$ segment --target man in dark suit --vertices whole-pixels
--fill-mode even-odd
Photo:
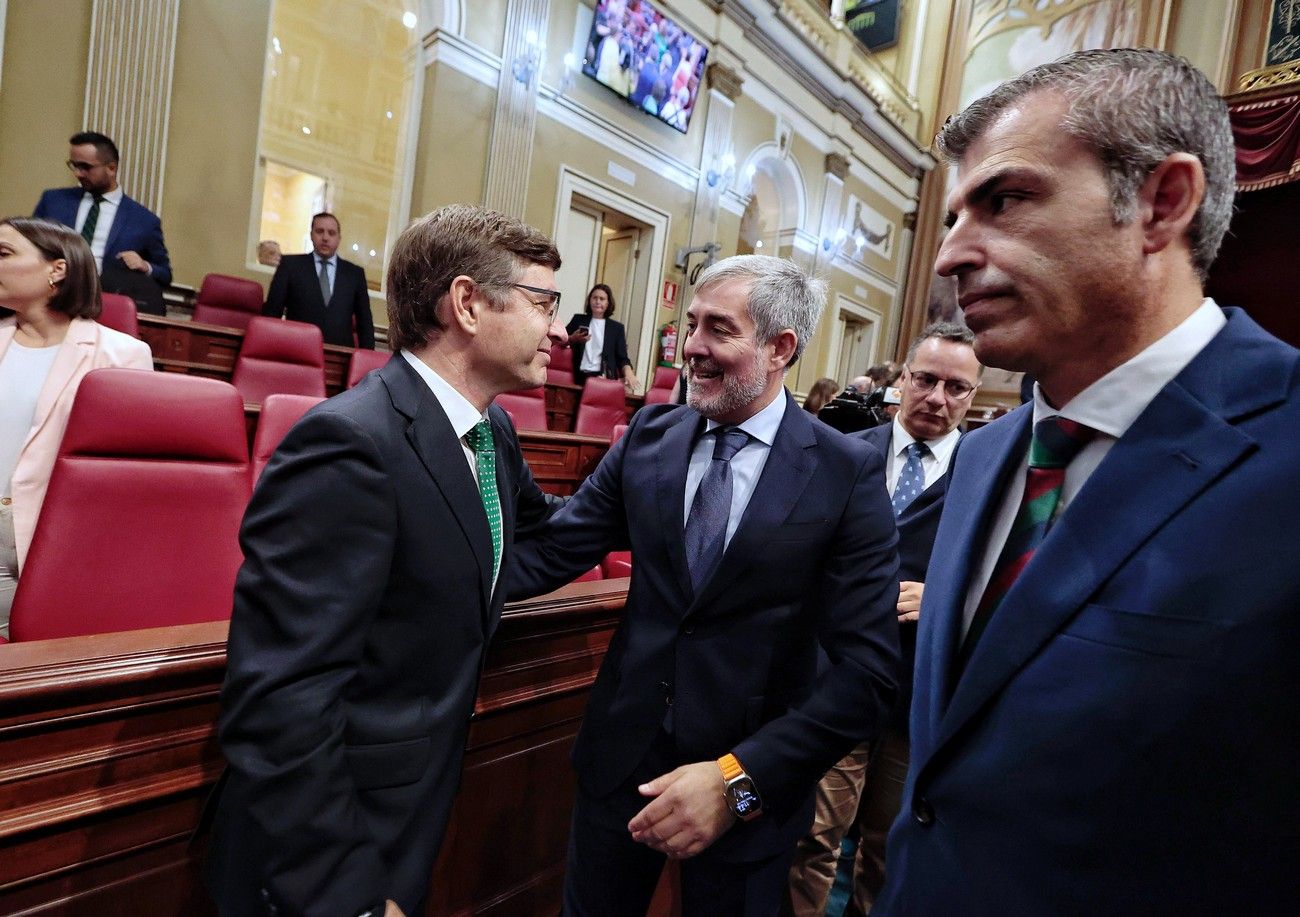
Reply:
[[[146,208],[123,193],[117,181],[118,149],[112,140],[101,133],[81,132],[71,136],[68,165],[80,187],[51,189],[43,192],[33,213],[34,217],[52,220],[73,228],[87,239],[102,274],[110,264],[119,263],[127,269],[149,276],[162,288],[171,284],[172,272],[159,218]]]
[[[855,434],[886,456],[886,479],[899,532],[900,592],[898,605],[901,657],[899,698],[885,728],[872,745],[860,745],[828,771],[818,785],[812,830],[800,842],[790,876],[789,912],[799,917],[824,914],[837,869],[841,843],[850,826],[857,825],[858,837],[848,914],[867,914],[883,884],[886,836],[899,809],[908,763],[908,720],[911,698],[916,629],[926,574],[946,492],[949,465],[962,433],[959,428],[968,411],[979,383],[981,367],[972,347],[973,335],[965,326],[938,322],[926,328],[911,344],[900,376],[901,406],[893,421]]]
[[[237,580],[220,721],[220,745],[229,764],[216,813],[210,883],[224,915],[413,915],[419,913],[456,790],[483,654],[500,615],[505,594],[498,574],[510,557],[512,533],[544,520],[555,504],[535,486],[505,412],[490,403],[499,392],[542,385],[551,346],[564,338],[555,318],[554,272],[561,260],[549,239],[511,217],[465,205],[439,209],[408,227],[394,247],[388,278],[390,337],[400,352],[356,387],[311,410],[288,434],[259,481],[240,532],[245,561]]]
[[[563,910],[570,915],[626,915],[644,912],[667,856],[681,860],[683,914],[774,914],[779,906],[793,849],[811,818],[813,788],[827,768],[880,726],[894,698],[897,655],[895,528],[883,482],[881,453],[816,421],[785,392],[782,378],[812,333],[825,301],[825,287],[789,262],[757,255],[722,260],[702,275],[690,308],[684,351],[689,373],[689,406],[647,406],[567,505],[531,540],[521,541],[512,573],[512,595],[533,594],[553,588],[589,568],[611,549],[630,549],[635,559],[624,618],[607,651],[573,753],[579,784],[568,853]]]
[[[886,884],[873,915],[1092,915],[1291,914],[1300,895],[1300,793],[1295,792],[1300,743],[1300,579],[1295,572],[1295,520],[1299,510],[1300,356],[1235,309],[1221,310],[1201,289],[1233,210],[1234,146],[1226,107],[1204,75],[1183,60],[1154,50],[1081,51],[1002,85],[945,124],[938,146],[958,168],[936,270],[957,279],[959,299],[982,363],[1035,376],[1034,401],[964,438],[956,458],[930,567],[919,627],[909,769],[903,807],[889,840]]]
[[[311,224],[312,254],[282,255],[271,282],[263,311],[268,316],[310,323],[321,328],[325,343],[374,350],[374,331],[366,278],[363,267],[336,256],[340,240],[340,223],[332,213],[322,212],[313,216]]]

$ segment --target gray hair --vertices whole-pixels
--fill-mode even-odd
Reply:
[[[747,304],[748,312],[755,325],[755,339],[761,343],[769,342],[785,329],[793,329],[798,342],[787,369],[798,360],[815,329],[825,306],[827,295],[827,286],[824,280],[810,275],[789,260],[763,255],[739,255],[724,259],[707,268],[700,276],[696,288],[697,295],[712,287],[734,280],[751,281]]]
[[[1138,190],[1151,172],[1173,152],[1196,154],[1205,171],[1206,191],[1187,233],[1194,269],[1204,282],[1229,225],[1234,205],[1235,149],[1227,107],[1207,77],[1186,60],[1163,51],[1133,48],[1081,51],[1037,67],[1005,83],[949,119],[934,141],[939,151],[949,162],[957,162],[1005,109],[1024,96],[1035,91],[1055,91],[1065,96],[1070,106],[1062,126],[1072,136],[1094,148],[1106,171],[1111,191],[1111,213],[1116,225],[1130,222],[1136,215]]]
[[[928,340],[935,339],[947,341],[974,347],[974,334],[965,325],[953,322],[937,322],[929,325],[911,342],[904,361],[909,363],[913,361],[921,345]]]

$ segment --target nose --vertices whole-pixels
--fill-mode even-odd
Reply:
[[[944,388],[944,382],[940,381],[926,394],[925,399],[926,403],[930,406],[933,411],[937,411],[946,405],[946,398]]]
[[[943,239],[935,261],[935,271],[944,277],[956,276],[978,269],[983,264],[983,254],[977,238],[977,231],[967,218],[959,217]]]
[[[548,328],[547,336],[555,346],[567,342],[568,336],[564,327],[560,324],[558,318],[552,320]]]

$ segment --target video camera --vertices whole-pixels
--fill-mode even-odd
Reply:
[[[868,394],[860,393],[851,386],[822,408],[816,417],[833,428],[844,433],[852,433],[878,426],[889,422],[890,418],[885,409],[886,404],[899,404],[901,400],[899,389],[892,387],[879,387]]]

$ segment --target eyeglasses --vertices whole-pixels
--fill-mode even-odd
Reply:
[[[79,173],[88,172],[104,164],[98,163],[94,163],[82,162],[69,159],[64,163],[71,172]]]
[[[546,301],[541,303],[533,301],[534,305],[540,309],[544,309],[548,319],[553,319],[557,313],[562,295],[560,291],[545,289],[517,283],[512,283],[510,286],[541,296],[547,297]]]
[[[929,394],[939,383],[943,383],[943,389],[946,396],[956,401],[962,401],[969,397],[977,387],[959,379],[942,379],[929,373],[908,369],[908,379],[914,390],[921,394]]]

